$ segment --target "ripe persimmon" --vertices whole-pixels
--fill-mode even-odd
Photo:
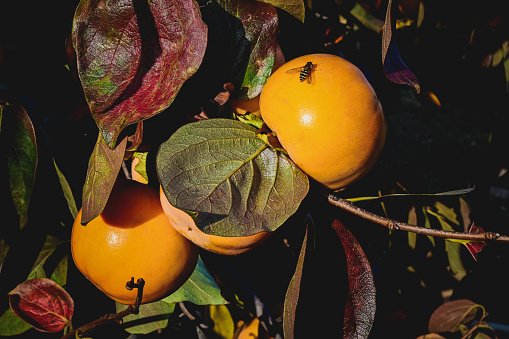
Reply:
[[[356,181],[366,174],[376,162],[384,144],[386,133],[386,124],[381,105],[374,90],[359,68],[341,57],[328,54],[312,54],[299,57],[288,62],[276,70],[267,81],[262,91],[260,99],[261,118],[276,135],[280,143],[294,162],[310,177],[329,189],[341,189]],[[312,64],[306,72],[305,67],[310,61]]]
[[[211,235],[204,232],[197,227],[192,217],[187,213],[171,205],[166,196],[161,186],[160,188],[160,199],[163,210],[175,228],[183,235],[195,244],[200,247],[211,252],[224,255],[235,255],[243,253],[255,248],[262,244],[271,236],[272,232],[260,232],[249,236],[233,237]]]
[[[137,294],[137,289],[130,290],[126,289],[126,284],[129,280],[143,278],[145,282],[142,303],[146,303],[158,300],[172,293],[185,283],[194,270],[198,259],[198,247],[176,231],[162,209],[157,190],[150,186],[131,180],[123,180],[115,183],[103,212],[97,217],[85,225],[81,224],[82,209],[79,212],[74,223],[71,238],[71,250],[74,261],[78,269],[96,286],[112,299],[124,304],[134,304]]]

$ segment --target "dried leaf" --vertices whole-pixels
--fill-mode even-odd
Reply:
[[[18,214],[21,229],[23,229],[28,221],[28,208],[34,183],[38,158],[35,131],[29,116],[24,107],[20,105],[0,105],[0,122],[1,126],[0,137],[0,145],[5,155],[7,164],[11,195]]]
[[[367,338],[373,324],[376,308],[376,300],[374,280],[371,267],[359,243],[352,234],[339,220],[335,220],[332,225],[339,237],[345,250],[347,265],[349,289],[349,301],[346,306],[344,324],[344,338]]]
[[[156,159],[156,169],[164,192],[170,204],[180,209],[197,213],[196,226],[206,233],[222,236],[247,236],[263,231],[274,231],[290,216],[294,214],[309,189],[309,178],[285,155],[271,148],[257,137],[255,128],[238,121],[226,119],[210,119],[190,123],[182,127],[160,146]]]
[[[415,206],[412,206],[408,214],[408,224],[415,225],[417,225],[417,217],[416,210]],[[408,232],[408,240],[410,248],[415,249],[416,245],[417,234],[413,232]]]
[[[409,69],[402,59],[396,43],[392,38],[392,0],[389,0],[386,15],[382,38],[382,61],[385,74],[389,80],[399,84],[406,84],[412,86],[417,93],[421,92],[417,77]]]
[[[74,308],[74,304],[73,300],[70,296],[61,286],[49,279],[43,278],[36,278],[27,281],[17,286],[14,290],[9,293],[9,301],[11,308],[16,315],[28,323],[37,330],[45,332],[56,332],[60,331],[67,326],[71,326],[71,319],[73,315]]]
[[[435,333],[450,332],[454,332],[458,331],[461,324],[467,324],[474,320],[479,312],[485,313],[484,307],[469,300],[465,299],[458,300],[447,302],[436,309],[431,316],[428,327],[429,331]]]
[[[99,135],[95,148],[89,160],[86,180],[83,189],[82,224],[85,224],[97,217],[103,210],[106,204],[122,164],[127,142],[126,136],[113,151],[106,144],[103,138]]]
[[[93,116],[108,146],[113,149],[116,144],[116,140],[123,128],[130,124],[152,117],[168,107],[174,99],[183,83],[196,72],[202,61],[207,43],[207,27],[203,22],[196,2],[191,0],[154,0],[150,1],[134,0],[81,0],[75,14],[73,25],[73,44],[77,54],[78,70],[86,98]]]
[[[467,242],[465,245],[474,259],[475,260],[477,261],[477,257],[479,252],[486,246],[486,242],[484,241],[480,242],[476,242],[470,241],[472,242]],[[469,233],[477,233],[477,234],[481,233],[485,233],[483,229],[482,228],[477,226],[473,223],[472,224],[469,230]]]

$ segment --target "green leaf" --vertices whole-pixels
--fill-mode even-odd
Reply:
[[[20,334],[25,332],[32,328],[32,326],[26,322],[16,315],[14,313],[10,307],[0,317],[0,336],[12,336]]]
[[[65,255],[62,259],[57,265],[50,277],[51,281],[52,280],[61,286],[64,286],[67,282],[68,259],[68,255]]]
[[[0,105],[1,128],[0,139],[0,145],[5,155],[7,163],[11,195],[19,217],[20,227],[22,230],[28,221],[28,208],[33,188],[38,158],[36,139],[34,128],[27,112],[23,106],[19,105]]]
[[[154,302],[140,305],[139,312],[138,314],[131,314],[123,318],[123,328],[128,332],[132,334],[146,334],[166,327],[170,316],[174,312],[175,306],[174,304],[169,304],[161,300]],[[121,312],[130,306],[116,302],[116,311]]]
[[[276,229],[296,211],[309,189],[309,178],[285,155],[268,146],[256,136],[256,128],[238,121],[225,119],[209,119],[188,124],[180,128],[165,142],[160,146],[156,159],[156,168],[163,190],[170,203],[180,209],[197,213],[197,226],[205,233],[222,236],[247,236],[263,231],[272,231]]]
[[[54,158],[53,159],[54,167],[55,167],[65,198],[68,204],[69,209],[73,218],[74,219],[75,219],[77,214],[78,214],[78,210],[75,201],[71,188],[62,172],[59,169]]]
[[[65,242],[51,235],[47,235],[45,242],[26,280],[37,278],[45,278],[46,274],[43,268],[43,266],[47,260],[53,253],[58,245],[59,245]]]
[[[188,301],[196,305],[226,304],[226,300],[222,297],[221,292],[215,281],[204,265],[203,261],[199,258],[196,268],[186,283],[171,295],[163,299],[164,302],[169,303],[177,303],[185,301]]]
[[[457,214],[455,213],[454,209],[447,206],[437,201],[436,203],[435,201],[435,208],[437,209],[437,213],[441,215],[451,222],[455,224],[455,225],[459,225],[459,222],[457,218]]]
[[[364,201],[371,200],[378,200],[390,198],[400,198],[423,197],[447,196],[453,196],[466,194],[472,192],[475,188],[468,188],[464,189],[442,192],[434,193],[404,194],[391,194],[378,196],[364,197],[359,197],[344,199],[352,202]]]
[[[4,262],[10,247],[5,241],[4,239],[0,238],[0,272],[1,274],[3,264]]]
[[[236,88],[241,88],[237,98],[242,100],[251,99],[259,95],[266,81],[271,74],[275,59],[278,22],[277,12],[273,5],[267,3],[249,0],[218,0],[218,3],[229,13],[240,20],[243,26],[245,39],[250,42],[250,54],[246,69],[240,80],[234,82]]]
[[[74,16],[72,38],[77,57],[79,75],[89,107],[108,146],[113,149],[120,133],[126,126],[153,116],[170,106],[184,82],[196,72],[202,61],[207,44],[207,27],[202,21],[197,2],[190,0],[115,1],[111,0],[81,0]]]
[[[149,152],[134,152],[133,154],[133,158],[137,158],[138,162],[135,167],[134,170],[138,173],[148,182],[148,177],[146,169],[146,161],[148,153]]]
[[[127,142],[127,137],[124,138],[115,149],[111,150],[106,144],[103,138],[99,134],[98,139],[92,154],[89,160],[87,174],[82,194],[82,199],[83,203],[82,210],[82,224],[85,224],[99,216],[106,204],[122,164]]]

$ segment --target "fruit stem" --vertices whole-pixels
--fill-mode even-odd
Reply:
[[[131,280],[126,283],[126,289],[131,290],[134,288],[138,289],[137,293],[137,297],[134,305],[130,305],[124,310],[113,315],[107,314],[102,317],[71,331],[64,335],[61,339],[70,339],[78,337],[82,337],[88,332],[100,326],[110,323],[114,322],[118,324],[122,324],[122,319],[130,314],[138,314],[142,299],[143,289],[145,282],[143,278],[139,278],[135,284],[134,277],[132,277]]]

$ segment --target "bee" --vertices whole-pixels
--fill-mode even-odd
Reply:
[[[291,73],[300,72],[299,76],[300,82],[303,82],[306,78],[308,83],[311,83],[312,79],[311,77],[311,73],[313,66],[314,66],[312,62],[307,62],[304,66],[291,69],[286,71],[286,73]]]

